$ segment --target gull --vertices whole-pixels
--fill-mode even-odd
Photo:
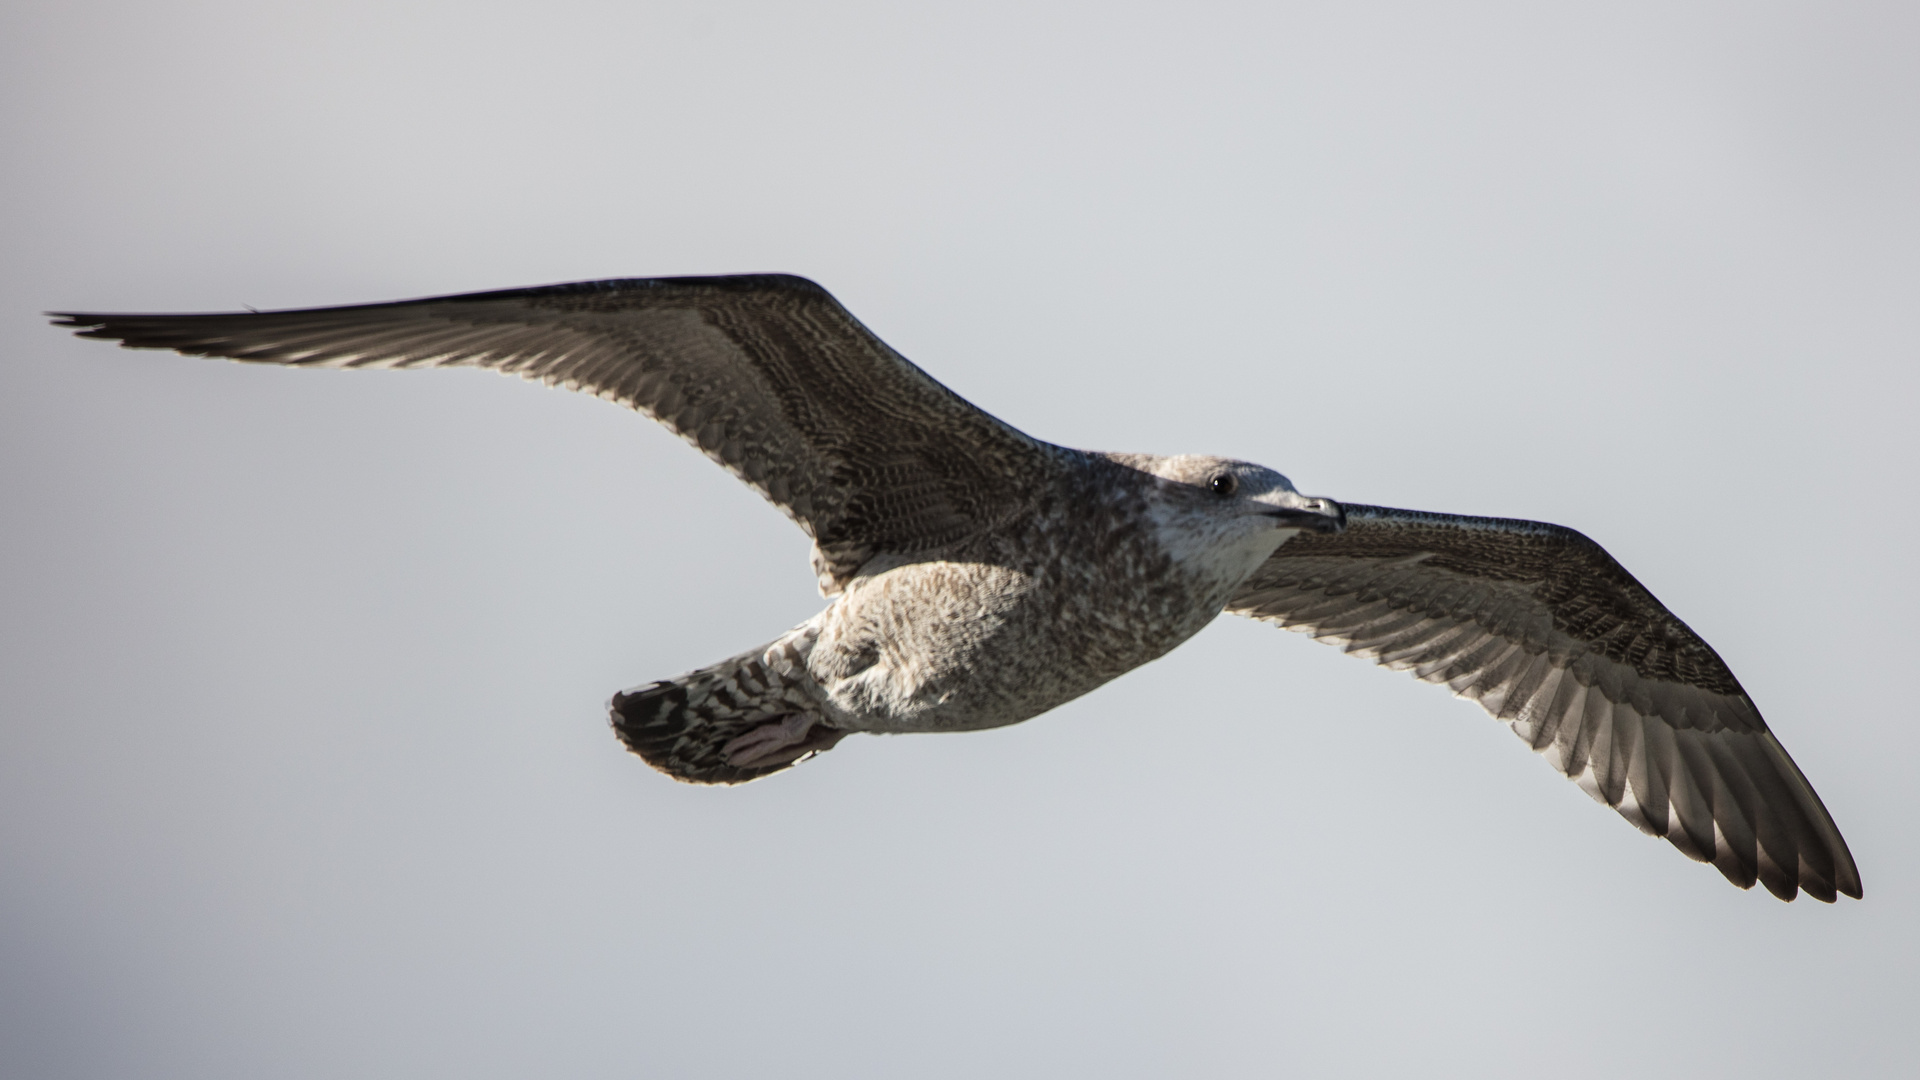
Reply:
[[[1779,898],[1862,896],[1859,872],[1830,815],[1722,659],[1593,540],[1555,524],[1399,510],[1304,496],[1279,472],[1238,459],[1080,451],[1035,440],[958,397],[874,336],[819,285],[798,276],[766,274],[594,281],[345,307],[207,314],[48,313],[83,337],[249,362],[340,368],[479,367],[601,397],[655,418],[783,510],[812,539],[811,564],[828,607],[769,643],[697,671],[614,694],[608,709],[615,734],[650,765],[684,782],[733,785],[782,771],[829,749],[849,734],[968,731],[1020,723],[1171,651],[1225,611],[1274,623],[1473,699],[1592,797],[1745,889],[1758,881]]]

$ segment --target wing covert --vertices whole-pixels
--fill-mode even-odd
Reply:
[[[1862,895],[1858,870],[1831,817],[1720,657],[1593,541],[1573,530],[1538,522],[1445,515],[1348,504],[1346,532],[1336,535],[1303,534],[1286,543],[1241,586],[1226,610],[1280,624],[1475,700],[1596,799],[1697,860],[1711,862],[1733,883],[1745,889],[1758,880],[1783,900],[1803,889],[1820,900]]]

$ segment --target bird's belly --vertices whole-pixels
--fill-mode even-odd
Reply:
[[[821,635],[807,661],[841,727],[876,732],[972,731],[1020,722],[1081,695],[1171,649],[1204,626],[1218,610],[1136,596],[1115,603],[1115,592],[1064,579],[1049,569],[1027,570],[987,563],[932,562],[900,567],[857,584],[820,616]]]

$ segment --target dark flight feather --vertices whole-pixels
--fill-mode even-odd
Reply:
[[[1281,547],[1234,595],[1226,610],[1281,624],[1475,700],[1595,798],[1746,889],[1758,881],[1784,900],[1803,890],[1823,901],[1862,894],[1858,870],[1831,817],[1720,657],[1593,541],[1573,530],[1538,522],[1454,516],[1347,504],[1347,531],[1336,535],[1302,534]]]

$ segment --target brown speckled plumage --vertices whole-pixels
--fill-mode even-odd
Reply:
[[[770,644],[705,669],[615,695],[610,712],[618,736],[651,764],[684,781],[734,784],[788,768],[855,732],[958,731],[1015,723],[1055,707],[1176,647],[1225,609],[1298,629],[1476,700],[1592,795],[1745,888],[1759,880],[1779,897],[1861,895],[1858,872],[1831,818],[1720,658],[1590,539],[1559,526],[1362,507],[1341,508],[1299,495],[1279,473],[1239,461],[1087,453],[1039,442],[979,411],[892,351],[814,283],[784,274],[591,282],[342,308],[198,315],[61,315],[82,336],[246,361],[330,367],[482,367],[600,396],[655,417],[787,512],[814,540],[814,568],[830,606]]]

